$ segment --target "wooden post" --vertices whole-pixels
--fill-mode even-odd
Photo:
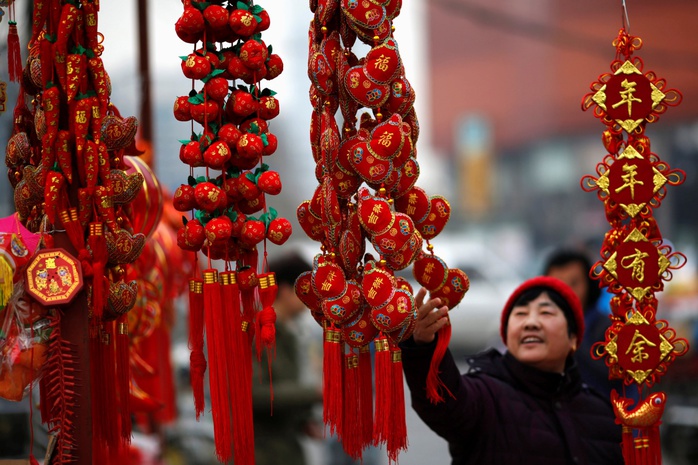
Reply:
[[[152,116],[150,64],[149,55],[148,18],[147,0],[137,0],[138,6],[138,43],[140,87],[141,93],[139,121],[139,125],[140,139],[148,144],[146,148],[146,153],[143,155],[144,161],[155,171],[155,159],[153,145]]]

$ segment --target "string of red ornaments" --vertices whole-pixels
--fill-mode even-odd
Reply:
[[[650,139],[645,132],[647,124],[656,122],[668,107],[678,105],[682,98],[678,90],[666,88],[666,82],[653,72],[644,72],[642,60],[632,54],[642,46],[642,41],[622,28],[613,43],[618,55],[611,65],[611,72],[602,74],[582,101],[582,110],[593,108],[594,114],[606,127],[602,139],[608,153],[596,168],[596,175],[586,175],[581,181],[583,189],[588,192],[596,191],[598,197],[604,204],[606,217],[611,227],[604,238],[599,257],[590,274],[612,293],[610,324],[603,340],[592,347],[592,356],[604,360],[609,369],[609,379],[622,379],[625,386],[636,385],[640,394],[637,402],[613,390],[611,396],[617,423],[623,427],[623,456],[627,465],[656,465],[661,463],[659,428],[667,397],[663,392],[648,394],[641,388],[653,386],[665,373],[674,360],[688,351],[688,341],[678,337],[666,321],[656,319],[658,301],[655,294],[663,290],[664,282],[672,278],[672,272],[685,264],[687,258],[664,242],[654,215],[669,187],[680,185],[686,179],[683,170],[673,169],[651,150]]]
[[[27,46],[29,53],[21,74],[19,95],[13,114],[12,135],[7,146],[6,163],[19,219],[32,231],[42,233],[42,250],[35,258],[36,267],[27,269],[27,286],[33,298],[49,309],[52,319],[49,352],[41,381],[42,420],[57,437],[55,463],[69,463],[79,454],[74,434],[80,400],[75,393],[81,382],[89,383],[92,400],[92,455],[96,462],[111,463],[127,455],[131,432],[129,345],[126,317],[137,297],[137,281],[129,271],[157,223],[157,214],[145,223],[146,212],[157,211],[159,187],[151,172],[137,156],[141,153],[135,148],[136,118],[123,118],[110,99],[111,83],[102,61],[102,37],[98,30],[99,2],[50,0],[36,3],[32,10],[32,32]],[[87,295],[90,369],[88,373],[78,370],[79,352],[61,336],[61,302],[66,304],[82,289]],[[75,278],[65,276],[52,282],[59,290],[74,294],[62,301],[54,300],[56,289],[42,286],[45,273],[52,269],[59,256],[67,267],[79,270],[85,286],[75,287]],[[53,247],[53,234],[64,231],[78,257]]]
[[[443,230],[450,216],[450,204],[441,196],[430,196],[416,185],[420,169],[416,147],[420,129],[414,107],[415,93],[408,80],[393,32],[393,21],[401,10],[401,0],[355,2],[332,0],[314,0],[309,3],[314,16],[309,29],[308,75],[311,81],[310,99],[313,106],[310,134],[312,152],[316,165],[315,174],[318,185],[312,198],[299,204],[296,215],[305,233],[320,244],[322,252],[315,257],[312,271],[299,276],[295,290],[324,330],[323,385],[324,400],[323,419],[331,433],[336,433],[349,456],[359,459],[367,446],[385,444],[391,463],[407,446],[401,361],[399,342],[411,336],[417,311],[410,282],[394,273],[412,266],[416,280],[452,309],[468,290],[468,278],[461,270],[451,269],[433,253],[432,240]],[[450,340],[450,326],[442,330],[426,389],[436,403],[445,395],[435,370]],[[371,342],[375,349],[375,409],[371,393]],[[370,48],[364,57],[358,58],[352,50],[358,40]]]
[[[177,120],[191,123],[190,137],[181,140],[180,160],[189,167],[189,178],[175,190],[173,201],[174,209],[187,214],[177,235],[177,244],[184,250],[202,252],[207,256],[207,269],[190,280],[190,316],[191,378],[197,419],[204,411],[204,373],[208,369],[216,452],[221,463],[234,459],[236,465],[254,463],[254,438],[252,426],[252,344],[258,352],[273,349],[275,313],[272,307],[277,289],[274,274],[266,270],[266,240],[281,246],[291,235],[291,224],[268,205],[268,196],[278,195],[282,191],[281,176],[266,163],[277,150],[277,137],[271,132],[270,123],[279,113],[279,103],[271,89],[263,87],[263,83],[279,76],[283,69],[282,59],[261,38],[270,25],[270,16],[264,8],[251,1],[229,1],[197,2],[186,0],[174,28],[180,40],[193,46],[192,52],[181,57],[182,74],[192,82],[191,91],[175,99],[174,115]],[[261,271],[258,262],[258,246],[265,247]],[[225,269],[220,271],[212,266],[212,260],[223,260]],[[204,334],[207,342],[204,353]]]

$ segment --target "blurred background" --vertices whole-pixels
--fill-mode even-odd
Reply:
[[[421,171],[418,183],[429,195],[442,195],[450,201],[453,213],[445,232],[433,241],[434,251],[451,267],[463,268],[471,279],[471,290],[452,314],[455,333],[452,345],[460,357],[497,343],[498,314],[507,295],[522,279],[541,273],[544,256],[558,246],[582,247],[596,262],[602,240],[609,227],[596,194],[582,191],[579,179],[594,172],[606,153],[600,139],[604,126],[589,112],[581,111],[581,101],[599,75],[607,72],[616,52],[611,44],[623,23],[622,0],[408,0],[394,23],[406,74],[416,92],[421,134],[417,148]],[[641,37],[645,46],[634,54],[644,59],[644,72],[651,70],[684,95],[681,105],[670,109],[646,129],[654,152],[672,167],[686,171],[686,183],[670,189],[655,215],[666,242],[689,259],[685,267],[675,273],[660,297],[660,314],[690,343],[694,343],[698,317],[698,279],[696,275],[698,212],[693,203],[698,196],[698,27],[698,3],[693,0],[626,0],[630,34]],[[179,161],[179,139],[188,139],[191,125],[174,120],[172,109],[175,98],[191,91],[191,83],[181,74],[179,57],[192,51],[174,34],[174,24],[182,10],[179,2],[160,0],[101,1],[99,30],[105,35],[103,58],[113,84],[112,100],[124,116],[142,116],[145,95],[150,101],[152,115],[153,167],[162,184],[172,192],[187,179],[188,167]],[[308,133],[311,108],[308,98],[307,55],[307,29],[312,15],[306,2],[271,0],[259,3],[270,13],[271,27],[262,37],[284,61],[284,74],[265,85],[276,91],[282,112],[269,126],[279,141],[279,149],[269,162],[281,175],[285,190],[269,203],[294,224],[294,235],[283,248],[297,248],[311,259],[320,246],[307,240],[294,217],[297,204],[311,197],[316,184]],[[663,428],[665,463],[697,463],[698,398],[696,357],[692,351],[673,365],[658,388],[670,393]],[[448,461],[445,443],[424,427],[418,419],[408,416],[410,449],[399,457],[401,465]],[[8,83],[7,109],[0,117],[0,143],[7,143],[17,84]],[[146,14],[149,76],[144,76],[139,48],[139,11]],[[13,213],[11,189],[8,180],[0,178],[0,217]],[[184,343],[176,346],[175,360],[187,364],[185,314],[174,330]],[[16,1],[22,42],[28,35],[25,1]],[[327,463],[316,445],[310,445],[317,463]],[[185,411],[183,422],[194,417]]]

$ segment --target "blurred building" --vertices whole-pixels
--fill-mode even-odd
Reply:
[[[579,182],[582,176],[595,173],[595,165],[606,155],[600,137],[604,127],[590,112],[581,111],[582,98],[599,75],[607,72],[616,52],[611,44],[623,23],[622,3],[603,0],[564,2],[553,0],[434,0],[427,2],[428,52],[430,122],[435,149],[449,159],[460,179],[461,192],[454,209],[467,225],[477,220],[490,225],[514,224],[530,235],[536,249],[559,242],[600,240],[608,228],[601,203],[594,194],[582,192]],[[681,186],[671,188],[656,215],[666,238],[696,246],[693,232],[698,224],[698,213],[688,205],[698,192],[694,176],[698,151],[698,30],[693,23],[698,14],[698,3],[688,0],[665,2],[639,0],[627,3],[630,34],[642,37],[644,46],[634,54],[644,59],[644,72],[652,70],[667,80],[667,86],[683,93],[683,103],[670,109],[646,130],[652,141],[652,151],[672,167],[686,170],[689,179]]]

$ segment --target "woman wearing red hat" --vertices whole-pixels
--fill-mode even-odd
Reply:
[[[516,289],[505,304],[502,314],[500,332],[507,349],[504,354],[492,349],[469,359],[470,368],[467,374],[461,375],[450,353],[446,353],[439,367],[439,375],[444,385],[443,402],[433,403],[427,397],[425,386],[438,330],[448,323],[447,309],[438,298],[423,303],[427,291],[421,289],[416,297],[419,308],[417,322],[412,338],[401,345],[404,371],[411,393],[413,408],[431,429],[448,441],[453,464],[560,465],[564,464],[605,465],[623,464],[621,449],[621,429],[615,422],[610,402],[582,384],[573,354],[582,338],[584,331],[584,316],[579,300],[571,288],[558,279],[550,277],[536,277],[525,282]]]

